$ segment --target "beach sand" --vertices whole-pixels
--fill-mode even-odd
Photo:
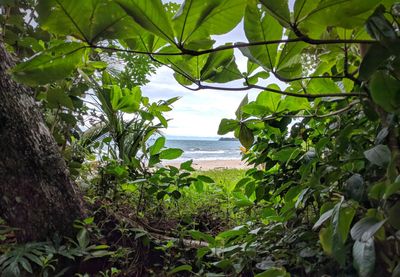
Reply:
[[[217,169],[245,169],[250,168],[250,167],[240,160],[194,160],[192,166],[194,169],[203,171]],[[169,165],[177,167],[179,167],[180,163],[181,162],[171,162],[169,163],[167,162],[163,164],[165,165]]]

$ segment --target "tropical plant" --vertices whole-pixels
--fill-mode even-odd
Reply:
[[[258,241],[258,232],[243,226],[218,235],[223,245],[214,243],[215,238],[196,235],[218,249],[213,258],[223,258],[211,268],[224,272],[257,274],[261,276],[286,275],[286,270],[295,274],[357,274],[364,276],[397,274],[400,266],[398,231],[400,227],[396,214],[399,210],[399,99],[400,75],[399,64],[399,4],[392,0],[327,0],[313,1],[297,0],[289,7],[288,0],[225,0],[215,1],[186,0],[173,16],[174,7],[167,7],[160,1],[119,0],[113,1],[41,0],[33,4],[38,25],[28,25],[29,32],[12,31],[6,19],[4,38],[17,54],[21,49],[12,37],[25,38],[33,34],[32,45],[39,45],[21,56],[38,53],[13,68],[14,79],[40,90],[78,73],[84,79],[88,66],[92,65],[94,76],[104,69],[98,68],[99,57],[107,53],[145,54],[154,62],[172,69],[178,83],[194,91],[205,89],[242,91],[253,89],[262,91],[254,101],[245,98],[237,110],[235,119],[222,119],[218,133],[223,134],[233,131],[245,148],[245,159],[255,166],[235,187],[236,207],[249,210],[249,220],[263,228],[278,228],[265,231],[274,235],[287,232],[278,248],[281,252],[291,241],[291,233],[313,226],[314,232],[292,238],[301,245],[294,248],[301,253],[300,247],[311,250],[323,265],[324,273],[309,266],[309,261],[294,259],[293,253],[282,258],[270,249],[265,250],[274,266],[263,273],[252,269],[261,260],[254,255],[253,241]],[[133,131],[119,112],[137,112],[141,104],[150,112],[151,107],[135,87],[122,86],[109,81],[104,74],[99,97],[111,137],[118,149],[113,155],[127,164],[139,153],[136,140],[144,146],[149,130],[140,123]],[[153,182],[160,199],[168,197],[180,198],[179,186],[189,184],[187,175],[170,166],[148,175],[143,182],[151,187]],[[146,151],[149,165],[154,165],[163,157],[179,157],[179,150],[162,150],[164,143],[161,137]],[[242,21],[246,42],[235,41],[217,46],[214,36],[228,34]],[[247,68],[242,73],[235,61],[239,53],[247,59]],[[118,175],[128,169],[128,165],[112,164]],[[322,257],[315,244],[317,229],[319,245],[330,261]],[[38,43],[37,34],[46,31],[47,39]],[[194,271],[195,267],[184,266],[178,269]],[[242,87],[228,82],[242,80]],[[302,258],[309,258],[310,253],[304,250]],[[212,248],[197,255],[203,258]],[[270,241],[261,239],[262,248]],[[165,120],[152,113],[162,124]],[[267,84],[277,79],[280,84]],[[169,106],[164,103],[154,108]],[[245,258],[238,257],[245,252]]]

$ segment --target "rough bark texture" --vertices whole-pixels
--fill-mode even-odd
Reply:
[[[22,229],[16,233],[18,241],[43,240],[57,233],[61,235],[72,235],[73,231],[72,223],[76,219],[81,218],[82,214],[80,196],[74,191],[74,185],[70,179],[66,165],[52,136],[45,124],[39,108],[34,100],[30,89],[13,81],[7,71],[13,66],[13,60],[0,41],[0,215],[10,226]]]

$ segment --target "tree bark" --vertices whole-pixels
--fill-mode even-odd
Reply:
[[[30,89],[14,81],[9,74],[9,70],[14,64],[13,60],[0,40],[0,216],[12,227],[20,228],[16,235],[19,242],[44,240],[56,234],[69,236],[73,235],[73,221],[82,217],[83,213],[81,198],[75,190],[74,185],[70,178],[66,165],[52,136],[45,123],[39,108],[33,97]]]

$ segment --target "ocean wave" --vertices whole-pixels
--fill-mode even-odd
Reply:
[[[190,154],[223,154],[226,152],[223,150],[216,150],[212,151],[212,150],[207,151],[203,150],[198,150],[194,151],[186,151],[183,153]]]

